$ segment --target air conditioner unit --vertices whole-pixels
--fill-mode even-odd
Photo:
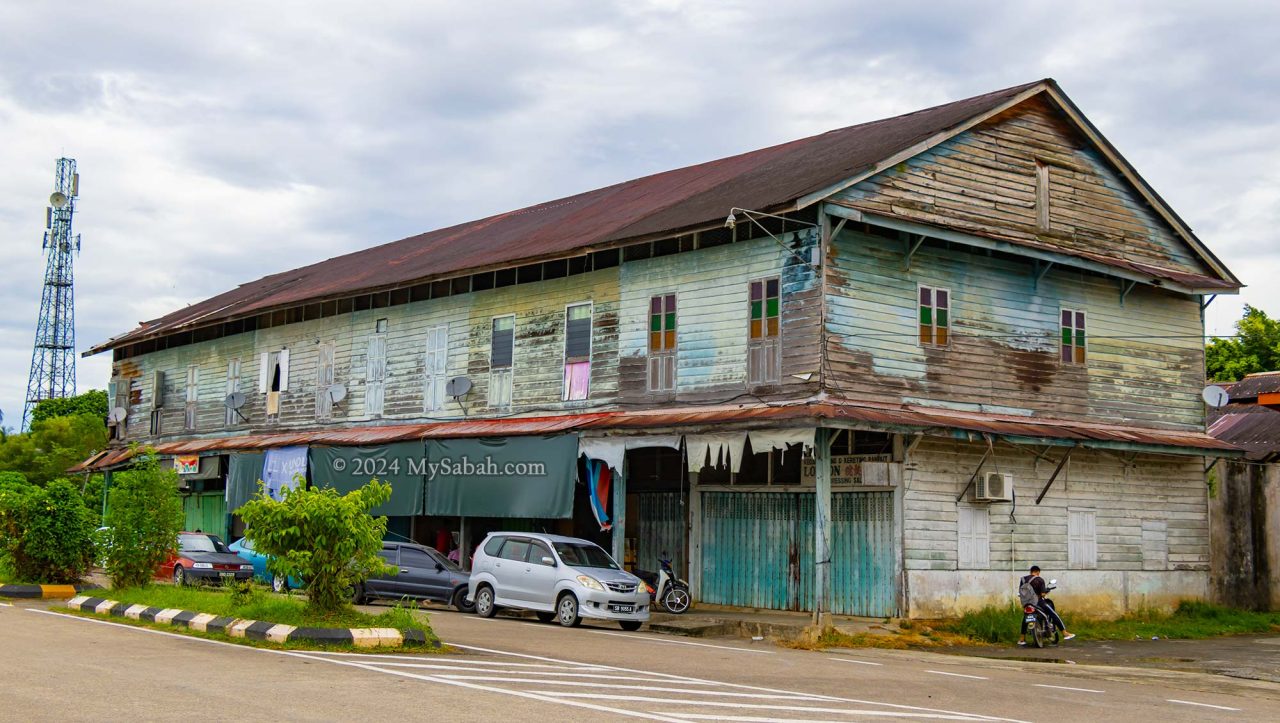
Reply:
[[[1013,494],[1013,475],[1009,473],[989,472],[977,479],[975,494],[975,499],[982,501],[1011,501]]]

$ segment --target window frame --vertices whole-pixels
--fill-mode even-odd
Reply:
[[[1058,349],[1057,360],[1061,365],[1087,366],[1089,357],[1089,347],[1088,314],[1085,310],[1072,307],[1060,306],[1057,317],[1058,333],[1057,337]],[[1072,325],[1068,327],[1063,324],[1063,318],[1064,314],[1071,314]],[[1072,349],[1071,360],[1063,360],[1063,354],[1068,347]],[[1069,330],[1071,334],[1071,345],[1065,343],[1064,334]],[[1080,334],[1084,335],[1084,344],[1078,343]]]
[[[445,398],[444,387],[447,383],[449,370],[449,348],[450,344],[449,323],[428,326],[424,343],[423,370],[423,411],[428,413],[442,411],[447,403]],[[432,347],[432,334],[443,337],[443,370],[437,375],[432,368],[432,361],[437,353]],[[439,399],[439,404],[435,404],[437,395]]]
[[[1068,569],[1075,570],[1099,570],[1098,558],[1097,508],[1082,508],[1070,507],[1067,511],[1067,555]],[[1092,523],[1092,536],[1087,536],[1078,529],[1073,535],[1072,522],[1079,519],[1090,519]],[[1080,551],[1081,559],[1077,559],[1072,553],[1073,549],[1073,542],[1078,542],[1085,548]]]
[[[239,392],[242,375],[242,360],[239,356],[227,360],[226,397]],[[238,411],[225,406],[224,413],[224,427],[231,427],[239,424],[240,416]]]
[[[195,431],[198,425],[199,381],[199,365],[191,364],[187,366],[186,383],[184,393],[184,431]]]
[[[781,352],[783,332],[782,315],[782,287],[780,275],[772,275],[749,280],[747,284],[747,383],[748,387],[765,386],[781,383],[782,374]],[[776,375],[762,374],[753,374],[753,359],[760,355],[756,350],[763,350],[762,353],[776,355]],[[760,337],[753,336],[754,310],[753,287],[757,284],[761,284],[761,297],[762,313],[759,319],[763,333]],[[776,298],[777,304],[776,316],[769,315],[769,302],[771,298]],[[777,318],[777,331],[773,334],[769,333],[769,318]],[[769,297],[768,291],[770,282],[776,283],[776,297]]]
[[[959,504],[957,508],[957,570],[987,570],[991,568],[991,538],[990,509],[988,505]],[[982,556],[977,559],[965,557],[965,537],[962,521],[967,513],[986,521],[984,530],[985,544]],[[969,538],[976,541],[979,536],[971,530],[969,534]]]
[[[489,387],[487,391],[488,397],[488,407],[495,409],[511,409],[514,405],[514,378],[517,317],[516,313],[508,313],[490,317]],[[493,334],[498,320],[511,318],[510,351],[510,362],[503,366],[495,366],[493,361],[495,348]],[[504,404],[501,400],[495,402],[494,391],[495,374],[503,372],[506,376],[506,400]]]
[[[916,346],[943,349],[951,348],[953,323],[954,295],[951,288],[917,283],[915,304],[916,310]],[[947,300],[947,305],[944,310],[947,316],[945,327],[946,342],[938,343],[938,295],[939,291],[945,293]],[[925,308],[930,309],[930,341],[923,341],[922,336],[922,329],[924,325],[922,315]],[[925,290],[929,290],[930,298],[930,305],[926,307],[922,301],[922,296]]]
[[[564,312],[564,342],[562,346],[562,401],[584,401],[589,398],[591,384],[590,380],[592,355],[594,350],[594,300],[587,300],[566,304]],[[585,356],[575,356],[571,362],[568,355],[570,314],[570,310],[584,307],[588,309],[587,345],[587,351]],[[588,367],[588,375],[587,386],[581,398],[571,398],[568,374],[570,364],[576,365],[586,363]],[[513,328],[513,347],[514,345],[514,326]]]
[[[681,308],[680,293],[676,291],[650,294],[645,315],[646,363],[646,390],[651,393],[662,394],[675,392],[677,384],[679,336],[680,325],[679,310]],[[653,371],[655,362],[666,366],[670,357],[670,376],[668,385],[655,384]],[[658,333],[665,342],[666,334],[672,334],[672,346],[654,350],[652,343],[654,333]],[[658,313],[660,329],[656,332],[652,329],[654,319],[653,304],[656,299],[662,307]],[[674,326],[666,327],[666,318],[670,314]],[[672,309],[667,311],[667,299],[671,299]]]

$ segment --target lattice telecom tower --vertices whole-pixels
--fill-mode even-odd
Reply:
[[[27,427],[32,409],[41,400],[75,395],[76,384],[74,350],[74,289],[73,252],[80,251],[80,236],[72,234],[72,219],[78,191],[78,176],[75,159],[61,158],[56,161],[55,188],[49,199],[43,247],[48,256],[23,418],[23,429]]]

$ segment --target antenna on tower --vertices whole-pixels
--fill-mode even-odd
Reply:
[[[41,400],[73,396],[76,392],[74,345],[74,284],[73,253],[80,250],[80,236],[72,234],[72,221],[79,185],[75,159],[59,158],[56,162],[54,189],[49,198],[42,244],[47,256],[40,311],[38,318],[22,426],[27,428],[32,409]]]

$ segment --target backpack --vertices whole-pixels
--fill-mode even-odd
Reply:
[[[1025,576],[1022,580],[1018,588],[1018,595],[1021,606],[1038,606],[1040,600],[1039,595],[1031,584],[1032,576]]]

